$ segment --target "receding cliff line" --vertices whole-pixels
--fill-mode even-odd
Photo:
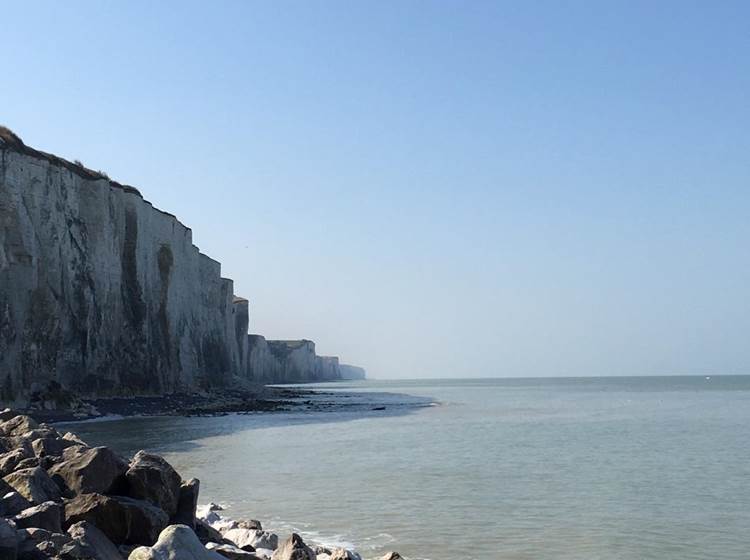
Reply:
[[[309,340],[267,340],[261,335],[248,335],[248,374],[250,378],[261,383],[296,383],[337,380],[341,378],[338,357],[318,356],[315,350],[315,343]]]
[[[9,130],[0,126],[0,402],[22,404],[29,394],[51,385],[89,396],[149,395],[226,386],[238,377],[265,384],[340,379],[338,358],[317,357],[312,341],[266,341],[261,337],[248,336],[249,302],[233,293],[233,281],[221,277],[221,264],[201,253],[192,242],[192,232],[172,215],[155,208],[135,188],[112,181],[104,174],[29,147]]]

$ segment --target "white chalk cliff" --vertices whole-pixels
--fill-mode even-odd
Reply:
[[[318,356],[315,351],[315,343],[309,340],[267,340],[259,335],[248,335],[248,377],[261,383],[294,383],[337,380],[341,378],[338,357]]]
[[[196,388],[222,387],[236,376],[264,383],[340,379],[338,359],[315,357],[314,344],[308,341],[287,342],[261,341],[248,334],[248,300],[234,296],[232,280],[221,277],[221,265],[193,246],[191,231],[172,215],[154,208],[136,189],[115,182],[80,165],[29,148],[8,130],[0,127],[0,401],[10,403],[22,401],[32,388],[52,383],[86,395],[158,394]]]

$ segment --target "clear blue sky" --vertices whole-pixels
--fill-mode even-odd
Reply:
[[[74,159],[139,188],[149,200],[191,226],[200,249],[222,262],[224,275],[234,279],[236,292],[251,299],[251,330],[273,338],[312,338],[320,351],[366,367],[374,377],[750,373],[750,3],[742,1],[437,2],[344,2],[14,2],[3,6],[0,30],[3,41],[0,119],[32,146]]]

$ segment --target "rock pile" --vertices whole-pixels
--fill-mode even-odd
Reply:
[[[308,546],[297,533],[280,542],[276,534],[264,530],[257,520],[232,520],[219,515],[221,507],[215,504],[198,507],[199,480],[185,480],[161,457],[141,451],[128,461],[106,447],[91,447],[72,433],[61,434],[53,427],[7,409],[0,412],[0,548],[0,560],[267,560],[362,560],[358,554],[350,550]],[[381,560],[401,560],[397,553],[389,553]]]

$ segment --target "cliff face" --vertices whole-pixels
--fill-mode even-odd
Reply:
[[[133,188],[122,186],[85,169],[30,149],[6,136],[0,140],[0,400],[11,402],[52,381],[85,394],[146,394],[168,392],[189,386],[208,387],[223,384],[246,369],[247,300],[235,300],[232,281],[221,277],[219,263],[200,253],[192,243],[191,231],[170,215],[156,209]]]
[[[338,358],[316,356],[313,341],[268,341],[257,335],[248,336],[249,302],[233,294],[233,281],[221,277],[221,264],[201,253],[192,243],[191,231],[171,215],[154,208],[136,189],[111,181],[101,173],[30,148],[4,127],[0,127],[0,403],[23,404],[30,394],[65,389],[89,396],[144,395],[226,386],[236,376],[260,383],[294,383],[340,379]]]
[[[316,356],[314,342],[307,340],[267,340],[259,335],[248,335],[248,379],[261,383],[297,383],[321,381],[329,381],[341,379],[337,357]]]
[[[357,366],[350,365],[344,364],[340,364],[339,368],[340,372],[340,378],[343,380],[364,380],[366,377],[366,373],[365,369]]]

